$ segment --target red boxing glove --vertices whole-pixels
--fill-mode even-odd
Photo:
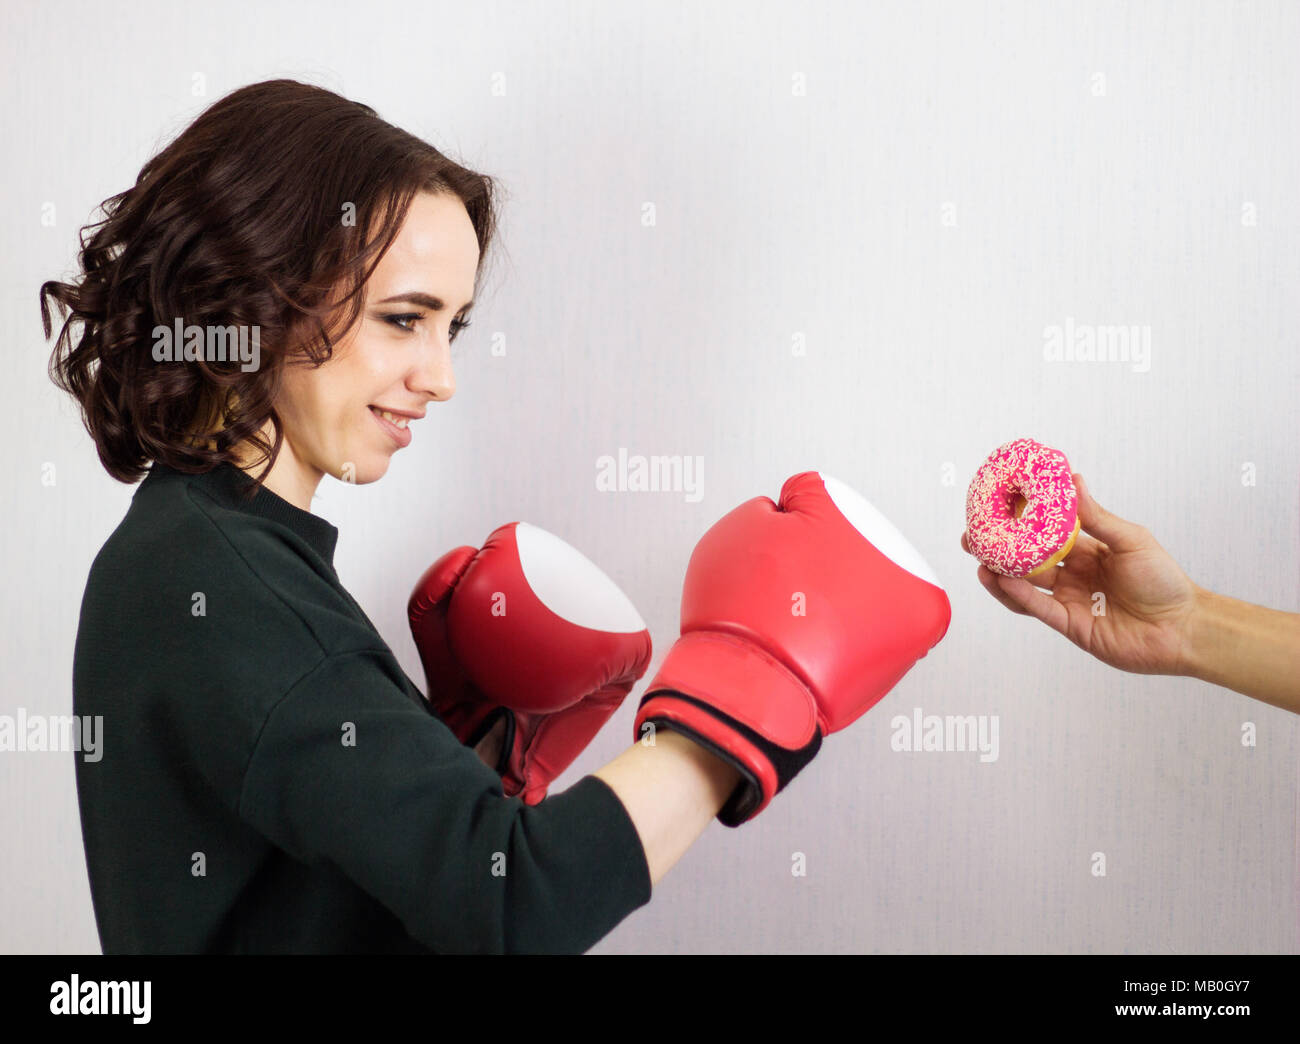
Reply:
[[[681,634],[646,691],[634,723],[637,737],[647,722],[684,733],[738,768],[743,779],[718,815],[723,824],[736,826],[760,812],[816,754],[825,735],[844,729],[879,701],[946,633],[950,619],[949,600],[923,558],[887,519],[846,484],[816,472],[803,472],[785,481],[778,505],[765,497],[754,498],[723,517],[702,537],[689,562],[681,604]]]
[[[542,801],[552,780],[572,763],[621,703],[648,666],[652,652],[649,631],[629,599],[596,565],[558,537],[527,523],[511,523],[494,530],[481,550],[462,546],[441,557],[423,574],[408,602],[408,621],[426,673],[430,704],[463,743],[473,747],[502,716],[507,720],[498,769],[506,796],[520,795],[528,805]]]

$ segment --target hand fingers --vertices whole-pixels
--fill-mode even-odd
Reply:
[[[997,601],[1012,612],[1021,615],[1031,616],[1067,637],[1069,616],[1066,607],[1025,580],[992,573],[981,563],[977,574],[981,583]]]
[[[998,576],[981,563],[977,571],[977,577],[984,588],[1001,604],[1010,611],[1022,615],[1028,615],[1026,611],[1010,598],[997,582]]]
[[[1101,541],[1081,529],[1076,538],[1075,544],[1070,553],[1066,558],[1067,562],[1076,556],[1084,558],[1095,557],[1107,546]]]
[[[1078,511],[1081,528],[1103,541],[1115,552],[1138,550],[1147,544],[1148,534],[1143,527],[1123,519],[1101,507],[1091,495],[1081,474],[1076,473],[1071,476],[1078,492]]]
[[[1024,579],[1029,583],[1039,588],[1047,590],[1053,590],[1060,572],[1061,566],[1057,564],[1039,574],[1034,576],[1026,576]]]
[[[995,580],[1005,598],[1014,607],[1013,611],[1034,617],[1058,632],[1068,637],[1069,614],[1065,606],[1024,579],[998,576]]]

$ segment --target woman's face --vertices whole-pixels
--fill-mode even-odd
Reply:
[[[450,194],[420,193],[414,198],[400,232],[364,287],[364,307],[358,323],[337,341],[332,358],[320,367],[293,363],[286,368],[277,407],[286,438],[266,485],[305,510],[324,473],[358,484],[376,481],[385,474],[393,454],[419,436],[418,423],[430,401],[446,401],[455,391],[449,348],[472,302],[479,251],[475,229],[460,199]]]

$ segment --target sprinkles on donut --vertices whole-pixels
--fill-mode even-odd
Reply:
[[[1032,579],[1059,564],[1071,550],[1080,529],[1077,513],[1077,492],[1072,480],[1070,464],[1063,453],[1028,438],[1019,438],[997,448],[979,468],[968,489],[966,502],[967,542],[972,553],[994,573]]]

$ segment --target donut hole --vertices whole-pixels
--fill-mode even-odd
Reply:
[[[1013,517],[1019,518],[1023,515],[1027,502],[1023,497],[1018,494],[1013,494],[1012,511]]]

